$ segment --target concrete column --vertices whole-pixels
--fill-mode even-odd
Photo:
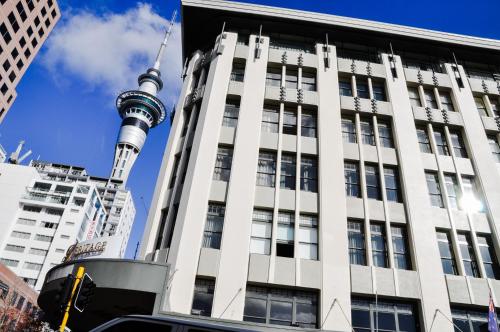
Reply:
[[[403,194],[407,212],[408,222],[408,231],[411,236],[409,240],[413,253],[413,258],[418,274],[421,288],[423,321],[423,330],[429,330],[437,308],[447,316],[451,316],[445,280],[442,270],[430,203],[422,160],[417,138],[416,128],[408,93],[403,69],[400,56],[396,56],[396,67],[398,78],[393,78],[387,53],[383,54],[382,59],[386,70],[388,95],[394,110],[393,116],[397,124],[394,128],[394,138],[398,153],[398,159],[400,163],[400,178],[404,189]],[[449,322],[443,319],[435,319],[433,330],[437,331],[450,332],[454,329]]]
[[[350,299],[351,295],[350,276],[350,267],[348,253],[346,200],[344,182],[343,142],[342,138],[340,100],[338,83],[336,47],[330,46],[330,68],[325,68],[323,57],[323,44],[316,44],[316,51],[318,58],[318,92],[319,96],[318,119],[318,145],[319,157],[318,164],[322,179],[319,183],[319,216],[320,220],[319,235],[319,255],[322,265],[322,289],[320,311],[318,318],[320,324],[324,322],[322,328],[327,330],[350,331]],[[349,322],[344,318],[341,309],[345,312],[348,317]],[[337,301],[334,307],[330,310],[335,300]]]
[[[254,59],[255,36],[251,36],[249,46],[249,53],[246,66],[244,87],[240,105],[239,120],[240,124],[236,132],[231,173],[231,180],[228,187],[225,222],[221,246],[219,267],[212,312],[212,316],[227,319],[242,320],[245,301],[245,293],[248,270],[249,251],[256,182],[257,163],[259,153],[262,112],[264,101],[269,39],[264,37],[264,44],[261,44],[262,53],[259,59]],[[277,191],[279,187],[278,179],[276,179]]]

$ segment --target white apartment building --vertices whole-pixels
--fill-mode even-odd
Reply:
[[[464,332],[486,327],[490,291],[496,306],[500,306],[500,236],[500,41],[308,12],[218,0],[182,0],[183,53],[186,60],[181,91],[148,218],[141,253],[146,260],[171,264],[171,272],[159,312],[173,312],[263,324],[343,331],[453,331],[455,323]]]

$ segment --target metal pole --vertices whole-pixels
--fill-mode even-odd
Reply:
[[[79,267],[78,268],[77,273],[74,284],[72,290],[70,298],[66,307],[62,322],[61,323],[59,330],[59,332],[64,332],[69,318],[69,313],[73,299],[73,297],[83,276],[85,272],[85,268],[81,266]]]

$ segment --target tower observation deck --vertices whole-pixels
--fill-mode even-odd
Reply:
[[[110,179],[116,182],[120,182],[125,185],[131,170],[145,142],[147,136],[150,129],[158,125],[164,121],[166,116],[165,106],[157,96],[158,92],[163,88],[163,82],[161,78],[160,66],[160,62],[166,47],[176,16],[176,12],[174,12],[164,39],[158,52],[154,66],[138,77],[138,82],[139,86],[137,90],[131,90],[123,92],[117,97],[116,104],[117,109],[122,121],[115,149],[115,154]]]

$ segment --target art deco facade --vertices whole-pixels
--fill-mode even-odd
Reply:
[[[17,96],[16,87],[28,67],[59,19],[61,14],[56,0],[44,0],[40,1],[30,0],[0,0],[0,124]]]
[[[496,305],[500,299],[499,265],[500,197],[499,99],[500,41],[490,40],[328,15],[223,1],[183,0],[183,22],[184,80],[158,179],[141,252],[146,260],[171,263],[167,292],[159,310],[236,320],[341,331],[375,331],[453,331],[453,320],[464,332],[485,324],[490,290]]]

